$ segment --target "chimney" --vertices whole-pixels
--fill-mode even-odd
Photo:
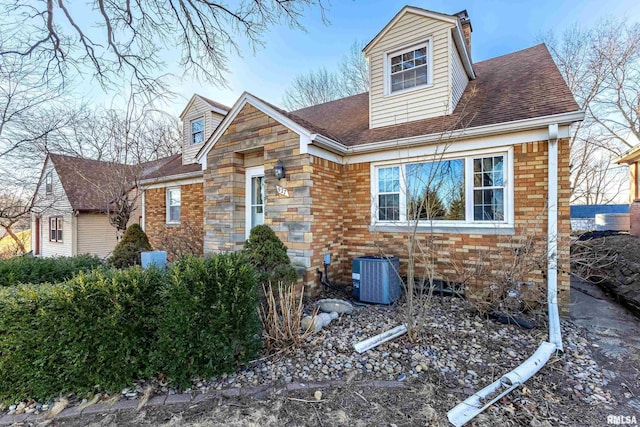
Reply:
[[[472,28],[470,20],[466,9],[453,15],[458,17],[460,21],[468,53],[471,58],[471,38]]]

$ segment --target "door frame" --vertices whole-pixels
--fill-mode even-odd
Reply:
[[[245,230],[246,238],[249,238],[251,227],[252,229],[251,200],[252,189],[251,187],[253,178],[262,176],[264,179],[264,166],[257,166],[255,167],[250,167],[245,169],[246,180],[245,191]],[[264,207],[266,207],[266,193],[263,198]],[[263,215],[265,210],[263,207]]]

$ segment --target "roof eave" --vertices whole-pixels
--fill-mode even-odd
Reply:
[[[576,111],[514,121],[462,129],[449,132],[448,139],[478,137],[544,128],[551,124],[568,125],[584,119],[584,110]],[[398,147],[398,144],[409,146],[441,141],[443,137],[442,133],[432,133],[399,139],[380,141],[347,147],[342,144],[321,136],[313,138],[314,145],[336,154],[345,155],[370,153]]]
[[[388,32],[390,28],[398,22],[402,16],[409,12],[423,16],[455,24],[460,21],[457,17],[436,13],[423,9],[410,6],[404,6],[385,26],[361,51],[367,55],[370,49]]]
[[[620,164],[624,163],[629,164],[637,162],[640,158],[640,145],[635,147],[613,160],[613,163]]]
[[[191,178],[203,177],[203,173],[202,169],[197,171],[191,172],[173,175],[161,176],[161,177],[145,179],[139,181],[139,185],[145,185],[176,181]]]
[[[207,154],[226,130],[231,123],[246,104],[250,104],[262,112],[270,116],[275,120],[299,135],[306,138],[311,138],[311,132],[306,128],[290,119],[261,100],[249,93],[245,91],[234,104],[229,112],[219,124],[209,138],[205,142],[198,152],[195,157],[196,161],[204,165],[206,162],[205,158]]]

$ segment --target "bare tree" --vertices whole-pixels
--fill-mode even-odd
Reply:
[[[29,211],[29,203],[17,193],[5,190],[0,195],[0,226],[4,232],[12,239],[19,253],[26,253],[26,249],[24,239],[18,236],[16,228],[26,229],[27,220]]]
[[[356,41],[351,46],[348,53],[342,57],[338,70],[334,72],[328,71],[325,67],[320,69],[296,76],[291,85],[285,92],[283,99],[284,107],[290,110],[296,110],[341,98],[369,91],[369,72],[367,60],[362,52],[362,42]]]
[[[559,39],[552,32],[540,37],[548,46],[564,78],[581,108],[586,114],[584,121],[575,125],[570,139],[572,203],[607,203],[613,201],[626,181],[626,176],[620,169],[612,165],[611,160],[633,145],[630,136],[640,136],[640,101],[638,97],[640,86],[640,25],[614,21],[603,21],[592,29],[582,29],[575,25],[564,32]]]
[[[243,36],[253,50],[263,44],[262,36],[269,27],[282,22],[292,27],[302,28],[300,19],[306,10],[319,7],[324,21],[324,5],[322,0],[241,0],[232,5],[222,1],[190,0],[149,0],[120,2],[103,0],[80,2],[44,0],[28,2],[2,0],[0,4],[5,18],[0,20],[0,32],[7,36],[0,50],[0,55],[16,58],[36,57],[42,66],[40,71],[47,77],[58,74],[66,76],[75,71],[90,69],[100,84],[107,87],[118,81],[122,75],[130,75],[149,92],[166,90],[156,78],[165,65],[161,54],[167,51],[180,52],[179,65],[214,83],[224,84],[229,50],[240,55],[239,36]]]

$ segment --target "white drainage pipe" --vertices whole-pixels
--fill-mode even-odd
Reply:
[[[558,144],[557,140],[558,132],[558,124],[549,125],[548,156],[548,229],[547,236],[548,244],[547,255],[548,259],[547,282],[547,291],[549,326],[549,342],[543,342],[532,356],[523,363],[493,383],[472,395],[451,409],[447,415],[450,422],[457,427],[461,427],[494,403],[521,385],[539,371],[546,363],[555,351],[563,352],[563,348],[559,318],[557,296],[558,206]]]
[[[358,353],[362,353],[367,351],[383,343],[396,338],[402,335],[407,332],[406,325],[403,324],[383,333],[354,344],[354,348]]]

